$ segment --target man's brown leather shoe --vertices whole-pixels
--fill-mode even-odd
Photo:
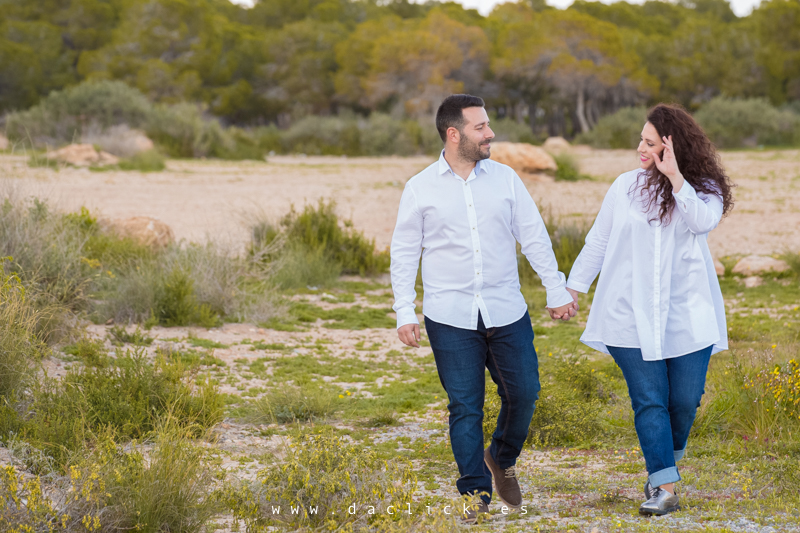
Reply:
[[[493,476],[495,489],[499,497],[506,506],[516,509],[520,507],[522,503],[522,497],[521,492],[516,475],[514,466],[502,470],[496,463],[492,457],[488,447],[484,453],[485,463],[489,468]]]
[[[477,523],[479,515],[489,515],[489,504],[482,499],[480,499],[478,503],[468,507],[465,507],[464,513],[462,515],[462,522],[469,524]],[[484,516],[486,519],[488,516]]]

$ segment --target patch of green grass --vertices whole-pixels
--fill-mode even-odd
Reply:
[[[69,461],[72,454],[81,451],[93,435],[104,430],[111,430],[119,438],[140,438],[156,428],[163,416],[168,414],[186,428],[195,427],[201,430],[214,425],[222,419],[222,401],[215,386],[209,383],[198,386],[190,386],[184,382],[184,366],[161,356],[153,363],[149,363],[142,348],[133,351],[119,352],[107,367],[70,368],[61,380],[45,378],[34,386],[21,435],[25,440],[63,464]]]
[[[108,366],[109,362],[108,353],[102,340],[96,339],[92,339],[87,336],[83,336],[76,342],[66,346],[62,349],[64,353],[75,357],[86,365],[96,367],[103,367]]]
[[[187,340],[189,344],[195,347],[210,349],[224,349],[229,347],[228,345],[221,343],[208,339],[201,338],[190,335]]]
[[[147,346],[151,345],[154,339],[148,336],[140,330],[137,325],[136,329],[129,334],[124,326],[114,326],[108,330],[108,336],[114,346],[121,346],[125,344],[132,344],[135,346]]]
[[[250,349],[252,351],[262,350],[260,351],[279,351],[283,352],[292,350],[293,348],[282,343],[265,343],[261,341],[253,342]]]
[[[315,305],[303,302],[296,302],[291,305],[288,316],[273,320],[262,325],[266,328],[285,331],[298,331],[303,323],[314,323],[319,319],[325,321],[324,327],[334,329],[342,329],[357,330],[375,328],[396,328],[396,320],[389,317],[388,313],[393,312],[391,308],[378,309],[374,308],[363,308],[358,305],[327,310]]]
[[[151,172],[159,172],[166,169],[166,162],[164,157],[156,148],[138,153],[128,158],[121,159],[118,164],[119,169],[128,171]]]
[[[254,423],[287,423],[323,420],[333,415],[341,406],[337,393],[329,387],[317,384],[306,383],[301,386],[285,386],[277,388],[253,403],[248,418]]]

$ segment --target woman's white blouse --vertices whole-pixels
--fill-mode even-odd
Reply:
[[[724,303],[707,242],[707,235],[721,220],[723,205],[720,196],[698,193],[687,181],[675,195],[676,205],[670,223],[663,226],[656,221],[647,222],[656,215],[645,212],[645,202],[636,178],[642,170],[634,170],[620,175],[608,191],[596,220],[572,269],[567,284],[569,288],[586,294],[599,271],[600,275],[585,330],[580,341],[597,350],[609,354],[607,346],[641,348],[644,360],[661,360],[688,354],[713,345],[712,354],[728,348]]]

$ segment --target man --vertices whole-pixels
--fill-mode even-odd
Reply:
[[[559,271],[546,228],[535,204],[517,174],[509,167],[490,160],[490,143],[494,136],[481,98],[468,95],[451,95],[443,101],[437,112],[436,126],[445,145],[439,160],[406,182],[391,245],[391,272],[399,339],[408,346],[419,347],[420,331],[415,309],[415,281],[421,252],[425,323],[441,382],[448,395],[450,441],[461,478],[456,483],[460,494],[482,494],[479,508],[466,511],[463,519],[474,523],[479,513],[487,513],[492,491],[492,477],[500,499],[510,508],[520,508],[522,499],[514,468],[527,434],[540,388],[531,322],[519,283],[516,253],[516,242],[546,287],[548,311],[553,319],[569,320],[578,308],[565,287],[565,277]],[[485,369],[489,370],[501,398],[501,408],[491,445],[484,451],[482,425],[485,390]]]

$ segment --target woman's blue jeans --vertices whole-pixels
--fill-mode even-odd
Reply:
[[[506,326],[486,328],[479,315],[477,330],[457,328],[425,318],[426,329],[433,351],[440,380],[449,398],[449,430],[452,449],[461,477],[456,483],[460,494],[486,492],[489,496],[486,503],[492,499],[492,476],[484,461],[483,410],[485,395],[485,369],[488,369],[501,400],[501,407],[489,451],[497,465],[504,469],[514,465],[526,439],[540,388],[537,355],[533,345],[534,335],[527,310],[522,318]]]
[[[635,426],[649,476],[650,484],[655,487],[681,480],[675,463],[684,455],[690,431],[703,394],[712,347],[685,355],[658,361],[644,361],[640,348],[625,348],[606,346],[622,371],[627,384],[634,413]]]

